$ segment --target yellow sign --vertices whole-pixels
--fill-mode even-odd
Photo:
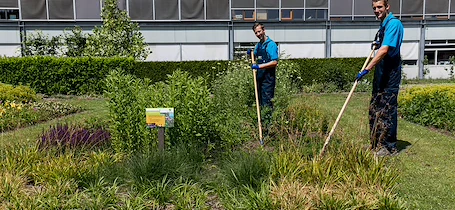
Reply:
[[[174,127],[174,108],[146,108],[146,122],[147,126],[151,128],[160,127]]]

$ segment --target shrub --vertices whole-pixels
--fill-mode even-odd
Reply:
[[[30,88],[26,86],[20,85],[15,87],[11,85],[7,84],[0,83],[0,101],[14,101],[22,103],[31,102],[36,101],[38,97],[37,96],[35,92]]]
[[[434,127],[451,131],[455,131],[455,123],[453,120],[455,117],[455,90],[454,86],[448,85],[449,86],[439,85],[441,86],[421,87],[417,87],[401,92],[399,99],[399,114],[405,119],[426,126],[434,126]]]

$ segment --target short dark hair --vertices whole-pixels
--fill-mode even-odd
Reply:
[[[372,0],[372,2],[380,2],[380,1],[384,2],[384,6],[387,6],[388,4],[388,0]]]
[[[253,27],[252,28],[253,31],[255,31],[256,27],[261,26],[262,29],[264,29],[264,24],[262,23],[255,23]]]

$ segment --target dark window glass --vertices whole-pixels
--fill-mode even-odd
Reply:
[[[451,13],[455,13],[455,1],[451,1],[450,10]]]
[[[155,0],[155,10],[156,16],[155,16],[157,20],[178,20],[179,18],[179,9],[178,0]]]
[[[153,20],[153,1],[147,0],[129,0],[129,14],[132,20]]]
[[[232,8],[254,8],[254,0],[232,0]]]
[[[75,0],[76,10],[76,19],[101,19],[101,15],[100,17],[101,12],[100,1],[96,0]]]
[[[19,18],[19,10],[17,9],[13,9],[15,10],[6,10],[7,19],[14,20],[20,19]]]
[[[399,17],[400,13],[400,7],[401,9],[400,1],[398,0],[389,0],[390,10],[394,15],[394,16]]]
[[[372,1],[370,0],[355,0],[354,5],[354,15],[374,15],[374,12],[372,8]]]
[[[21,7],[22,19],[47,19],[46,5],[46,1],[44,0],[21,0]]]
[[[352,0],[332,0],[331,3],[330,10],[331,8],[331,13],[330,15],[352,15]]]
[[[325,9],[306,9],[305,16],[306,16],[305,20],[326,20],[327,18],[327,10]]]
[[[306,3],[305,8],[328,8],[328,0],[306,0]],[[332,4],[334,2],[334,0],[332,0]],[[335,1],[339,1],[340,0],[335,0]]]
[[[229,0],[206,0],[207,4],[207,19],[229,19]]]
[[[427,0],[426,3],[425,8],[426,12],[424,13],[429,14],[448,14],[449,0]]]
[[[304,10],[302,9],[295,9],[297,10],[293,10],[294,21],[295,20],[304,20]]]
[[[257,6],[259,8],[278,8],[279,6],[279,0],[256,0]]]
[[[48,0],[49,8],[49,19],[74,19],[74,17],[73,0]]]
[[[402,0],[403,5],[402,6],[402,14],[423,14],[423,1],[409,0]]]
[[[282,0],[281,3],[281,7],[284,8],[303,8],[304,6],[304,0]]]
[[[5,7],[10,8],[10,7],[14,8],[18,8],[18,1],[16,0],[1,0],[0,3],[0,7]]]
[[[204,14],[204,0],[183,0],[185,1],[181,1],[182,6],[181,4],[182,13],[181,11],[182,19],[190,19],[203,20],[205,19]]]
[[[277,9],[263,10],[265,9],[259,9],[258,11],[257,9],[256,18],[258,20],[279,20],[279,10]]]
[[[0,9],[0,19],[3,20],[7,19],[6,16],[6,10],[2,9]]]

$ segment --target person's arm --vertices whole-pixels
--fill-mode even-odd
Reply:
[[[383,46],[381,47],[380,47],[376,54],[370,62],[365,69],[369,70],[371,71],[387,54],[390,48],[388,47],[390,46]]]

